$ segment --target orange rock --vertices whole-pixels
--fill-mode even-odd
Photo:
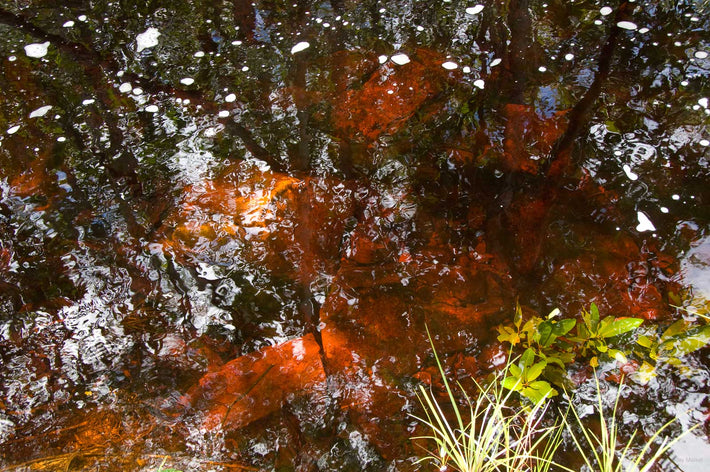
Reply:
[[[325,388],[325,374],[321,360],[320,349],[313,336],[310,334],[305,336],[234,359],[223,366],[218,371],[206,374],[187,394],[182,400],[182,404],[204,412],[204,426],[210,429],[219,428],[239,428],[279,410],[283,404],[295,396]]]

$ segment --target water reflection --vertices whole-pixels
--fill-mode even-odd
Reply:
[[[51,457],[55,468],[78,469],[94,461],[122,470],[155,470],[157,453],[174,456],[176,468],[221,468],[228,464],[279,470],[413,470],[415,423],[406,415],[416,409],[415,386],[436,377],[424,327],[429,326],[452,375],[464,381],[485,375],[502,358],[491,327],[507,318],[517,297],[529,312],[545,313],[555,305],[571,316],[594,300],[605,313],[665,321],[680,316],[667,302],[690,285],[699,296],[708,271],[704,260],[708,225],[708,15],[703,2],[527,2],[343,2],[234,2],[78,2],[54,7],[32,1],[0,7],[0,90],[0,379],[0,433],[4,465]],[[644,398],[675,408],[707,409],[707,359],[701,354],[691,362],[698,373],[691,382],[672,373],[650,392],[634,391],[634,406],[651,423],[665,419]]]

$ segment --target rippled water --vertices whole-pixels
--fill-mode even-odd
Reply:
[[[419,470],[410,436],[421,431],[408,415],[419,411],[414,388],[436,373],[425,327],[429,327],[453,377],[481,377],[500,362],[502,352],[492,328],[511,317],[517,299],[528,311],[543,314],[557,306],[570,317],[594,301],[606,315],[641,317],[664,324],[682,315],[668,303],[679,292],[698,303],[710,298],[709,274],[710,6],[704,1],[599,2],[595,1],[416,2],[118,1],[45,2],[25,0],[0,5],[0,389],[0,467],[21,464],[59,470],[155,470],[167,454],[166,466],[189,470],[349,470]],[[631,387],[624,419],[648,430],[676,415],[685,426],[708,419],[708,348],[689,358],[690,377],[669,369],[647,388]],[[707,423],[673,458],[687,472],[708,461]]]

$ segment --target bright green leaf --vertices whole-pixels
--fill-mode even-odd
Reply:
[[[520,391],[522,387],[522,383],[520,379],[516,377],[509,376],[504,379],[502,384],[504,388],[514,391]]]
[[[647,348],[651,348],[653,344],[653,340],[647,336],[643,335],[638,337],[637,342],[637,343],[643,347]]]
[[[643,323],[644,319],[634,318],[621,318],[613,321],[603,328],[599,330],[599,335],[605,338],[613,337],[633,330],[639,327]]]
[[[521,360],[519,365],[524,369],[529,366],[533,364],[535,358],[535,354],[533,350],[529,347],[523,354],[521,357]]]
[[[662,340],[665,340],[669,338],[677,335],[683,332],[687,328],[687,323],[684,319],[680,319],[674,323],[669,326],[664,332],[661,337]]]
[[[525,372],[525,379],[527,382],[531,382],[538,378],[545,368],[547,364],[544,360],[529,367]]]

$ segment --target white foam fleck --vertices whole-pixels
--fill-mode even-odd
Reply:
[[[462,69],[463,72],[465,73],[469,73],[471,72],[471,68],[468,66],[464,66]]]
[[[291,48],[291,54],[294,54],[304,50],[310,47],[310,43],[308,42],[303,41],[298,43]]]
[[[650,30],[650,29],[646,27],[642,27],[644,28],[639,29],[639,33],[644,34],[649,32]]]
[[[448,70],[454,70],[458,68],[458,64],[454,62],[450,61],[447,61],[442,64],[442,67]]]
[[[24,46],[25,52],[28,57],[39,58],[43,57],[47,54],[50,43],[51,42],[47,41],[43,43],[34,43]]]
[[[384,64],[387,60],[389,58],[385,55],[382,55],[378,56],[378,61],[380,64]]]
[[[594,21],[594,24],[597,25],[601,25],[604,23],[600,20],[598,19]]]
[[[246,66],[244,66],[240,69],[244,72],[247,72],[249,69],[249,67],[245,65]]]
[[[418,26],[416,27],[417,31],[421,32],[424,31],[424,27],[420,26]]]
[[[503,61],[499,58],[496,58],[492,60],[490,64],[490,67],[494,67],[500,64]]]
[[[475,15],[479,13],[484,9],[484,5],[479,4],[475,5],[476,6],[466,8],[466,13],[471,15]]]
[[[180,79],[180,83],[187,86],[191,85],[196,81],[192,78],[188,77]]]
[[[44,116],[52,107],[51,105],[47,105],[39,108],[33,111],[29,114],[29,118],[33,118],[40,117]]]
[[[665,214],[669,213],[669,209],[666,207],[662,206],[661,208],[660,206],[660,211]]]
[[[242,44],[242,41],[238,40],[232,41],[231,45],[237,46]]]
[[[198,51],[194,53],[194,57],[200,58],[205,56],[205,52],[203,51]]]
[[[671,198],[676,201],[680,200],[680,196],[677,194],[673,194]]]
[[[627,30],[635,30],[638,28],[636,24],[632,22],[628,21],[621,21],[617,22],[617,27]]]
[[[230,114],[231,113],[227,110],[221,110],[220,112],[219,110],[218,116],[222,118],[228,117]]]
[[[566,54],[564,58],[566,59],[564,60],[571,61],[574,57],[575,56],[571,53],[567,53],[569,54]]]
[[[709,107],[708,106],[708,99],[707,97],[703,97],[698,100],[698,104],[705,108]]]
[[[548,69],[544,66],[541,66],[537,69],[541,72],[546,72],[547,70]]]
[[[90,105],[96,102],[95,101],[94,99],[86,99],[82,101],[83,106],[84,105]]]
[[[230,103],[235,101],[236,99],[236,95],[233,93],[229,93],[225,98],[225,102],[226,102]]]
[[[600,13],[602,16],[606,16],[612,13],[613,11],[613,9],[612,8],[608,6],[605,6],[600,9]]]
[[[484,80],[480,79],[477,80],[472,84],[480,89],[484,89],[485,85],[485,84]]]
[[[74,26],[75,24],[75,22],[70,20],[68,21],[66,21],[62,26],[65,28],[70,28]]]
[[[653,231],[657,230],[653,224],[645,213],[638,211],[637,214],[637,218],[639,223],[636,227],[637,232]]]
[[[160,110],[159,109],[156,105],[149,105],[145,107],[145,111],[151,113],[156,113]]]
[[[696,51],[693,56],[699,59],[704,59],[708,57],[708,53],[705,51]]]
[[[87,21],[87,16],[85,15],[80,15],[78,18],[78,20],[83,22]]]
[[[7,134],[9,134],[11,135],[16,133],[20,128],[20,126],[19,125],[15,125],[7,130]]]
[[[63,136],[59,136],[57,139],[57,141],[58,143],[62,143],[68,139]]]
[[[404,65],[410,62],[410,58],[405,54],[403,53],[399,53],[392,56],[391,59],[395,64],[400,65]]]
[[[624,164],[626,165],[623,165],[623,169],[629,179],[633,181],[638,180],[638,175],[632,171],[630,166],[628,164]]]
[[[145,49],[152,48],[158,44],[158,39],[161,34],[159,30],[155,28],[151,27],[144,32],[137,35],[136,40],[137,48],[137,52],[141,52]]]
[[[706,139],[703,139],[699,141],[699,143],[700,145],[705,147],[710,146],[710,141]]]
[[[143,93],[143,89],[139,87],[135,87],[134,89],[133,87],[132,93],[137,96],[142,95]]]
[[[16,56],[12,55],[8,57],[8,61],[13,62],[17,59]]]
[[[123,93],[127,93],[131,92],[133,88],[131,83],[125,82],[126,83],[122,83],[119,87],[119,91]]]

